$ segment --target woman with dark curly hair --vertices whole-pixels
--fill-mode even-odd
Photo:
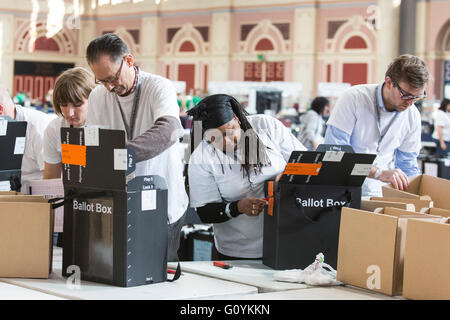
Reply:
[[[282,174],[293,150],[306,150],[303,146],[279,120],[267,115],[248,115],[239,102],[229,95],[217,94],[205,98],[187,113],[193,117],[194,124],[191,130],[191,148],[192,154],[189,161],[187,181],[191,207],[195,207],[200,218],[205,223],[213,223],[216,253],[219,259],[257,259],[262,257],[263,216],[261,214],[267,202],[264,198],[264,181],[275,179]]]

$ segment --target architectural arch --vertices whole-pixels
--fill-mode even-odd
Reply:
[[[50,41],[54,50],[48,50],[48,52],[55,53],[61,55],[76,55],[76,44],[73,35],[73,31],[69,30],[64,27],[51,38],[47,38],[47,26],[46,21],[42,20],[37,21],[34,33],[31,32],[29,21],[24,21],[18,28],[16,32],[15,42],[14,46],[15,52],[22,53],[31,53],[36,51],[35,46],[37,39],[52,39]],[[38,48],[37,51],[41,51]]]
[[[177,31],[172,40],[168,48],[169,53],[173,55],[187,55],[206,54],[207,50],[206,44],[204,43],[203,38],[200,32],[190,23],[185,23],[181,29]],[[181,50],[183,46],[187,41],[191,43],[195,51],[190,50],[186,51]]]
[[[271,21],[266,19],[259,22],[257,26],[252,29],[248,35],[244,44],[242,47],[244,53],[251,54],[256,54],[260,52],[256,48],[258,43],[263,39],[269,40],[272,44],[273,48],[274,49],[269,51],[271,52],[279,54],[286,52],[285,45],[285,41],[279,29],[274,26]]]

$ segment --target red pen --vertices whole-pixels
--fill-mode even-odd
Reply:
[[[170,269],[168,267],[167,272],[167,273],[171,274],[175,274],[176,272],[176,270]],[[183,273],[180,274],[183,275]]]
[[[229,269],[233,267],[227,263],[218,261],[214,261],[213,264],[214,266],[219,267],[223,269]]]

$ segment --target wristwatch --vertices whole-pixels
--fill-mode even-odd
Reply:
[[[375,178],[373,179],[378,179],[382,171],[382,170],[381,168],[377,168],[377,169],[373,177]]]

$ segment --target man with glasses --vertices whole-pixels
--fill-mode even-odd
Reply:
[[[135,65],[134,58],[130,53],[126,44],[115,34],[106,34],[92,40],[87,48],[87,61],[95,76],[96,83],[101,85],[96,87],[91,93],[88,101],[89,107],[86,124],[106,127],[112,129],[125,130],[127,139],[127,145],[136,151],[136,175],[158,175],[164,178],[168,186],[168,216],[169,220],[168,261],[178,261],[177,253],[180,241],[180,232],[185,211],[188,205],[188,199],[184,188],[183,167],[179,149],[178,130],[182,129],[180,120],[175,88],[168,79],[142,71]]]
[[[424,62],[416,56],[404,54],[398,57],[390,64],[386,72],[384,81],[379,84],[356,85],[348,89],[341,95],[332,111],[327,124],[327,129],[324,144],[351,145],[356,153],[369,153],[378,155],[362,189],[363,196],[380,196],[382,183],[391,183],[396,188],[402,190],[407,189],[409,182],[408,177],[414,176],[421,173],[418,167],[417,158],[421,148],[421,116],[414,103],[425,98],[426,94],[425,88],[429,79],[429,72]]]

